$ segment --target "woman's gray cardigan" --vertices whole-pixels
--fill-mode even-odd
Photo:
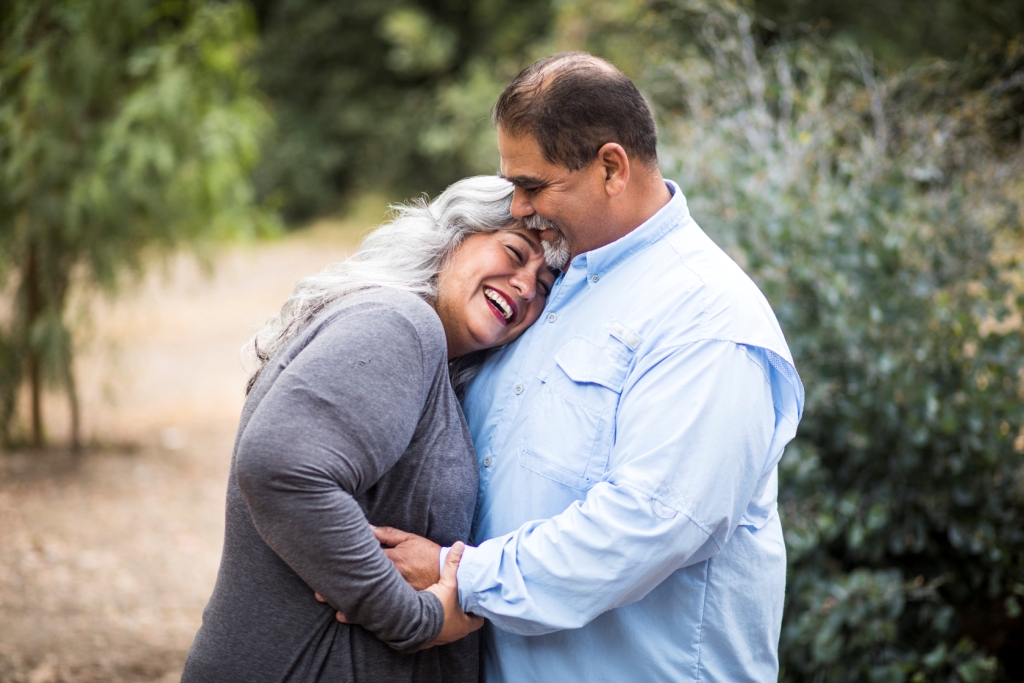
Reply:
[[[393,567],[372,534],[368,524],[393,526],[428,538],[444,546],[469,538],[478,484],[477,466],[470,436],[448,378],[446,340],[435,311],[417,296],[396,290],[375,289],[349,296],[317,318],[289,347],[267,365],[244,403],[227,490],[226,537],[217,582],[187,661],[182,683],[245,681],[411,682],[416,681],[476,682],[479,659],[477,634],[447,646],[420,650],[439,635],[444,615],[435,595],[413,590]],[[355,626],[340,624],[333,616],[339,608]],[[314,591],[325,597],[329,604],[316,602]]]

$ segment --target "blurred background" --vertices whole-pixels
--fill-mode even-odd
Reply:
[[[565,49],[587,49],[614,62],[638,84],[659,117],[661,170],[680,184],[700,225],[759,283],[779,317],[807,389],[806,415],[781,464],[780,504],[789,557],[787,602],[780,649],[783,681],[1024,681],[1024,215],[1024,4],[1017,0],[746,0],[249,0],[5,0],[0,6],[0,657],[0,681],[176,681],[213,583],[222,541],[223,490],[246,377],[239,351],[260,324],[275,313],[298,278],[343,258],[385,214],[387,202],[437,192],[464,175],[496,172],[498,158],[488,110],[505,83],[536,58]]]

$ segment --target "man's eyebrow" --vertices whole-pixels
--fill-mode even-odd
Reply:
[[[528,236],[522,232],[514,230],[511,231],[511,233],[519,237],[528,243],[533,251],[536,253],[542,253],[542,249],[538,241],[535,240],[532,236]]]
[[[499,173],[499,177],[509,181],[509,182],[518,187],[525,188],[537,187],[542,185],[546,182],[541,179],[529,176],[506,176],[503,174]]]

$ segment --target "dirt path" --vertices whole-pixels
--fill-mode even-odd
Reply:
[[[352,225],[323,225],[273,243],[226,249],[215,259],[215,271],[210,278],[188,257],[173,259],[165,276],[158,273],[112,303],[98,304],[94,314],[94,340],[78,362],[86,438],[109,445],[91,449],[77,461],[63,452],[0,454],[0,682],[20,683],[177,681],[216,574],[223,534],[223,495],[245,377],[238,351],[258,325],[275,312],[299,277],[340,259],[352,248],[359,231]],[[60,442],[67,429],[64,404],[53,398],[45,406],[53,441]]]

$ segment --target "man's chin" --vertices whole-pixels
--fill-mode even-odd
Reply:
[[[559,232],[557,237],[553,240],[542,240],[542,244],[545,260],[549,266],[560,270],[565,268],[570,259],[570,252],[566,241],[563,235]]]

